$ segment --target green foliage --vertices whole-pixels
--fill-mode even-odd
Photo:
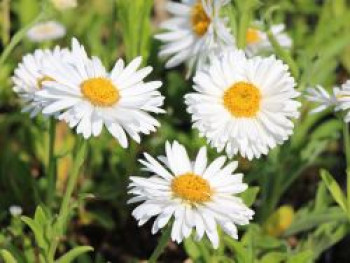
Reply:
[[[64,263],[69,262],[95,263],[116,262],[136,262],[149,256],[156,243],[147,230],[139,230],[130,216],[132,206],[126,205],[129,176],[142,174],[137,160],[145,150],[154,155],[162,154],[165,141],[178,140],[185,145],[192,157],[206,142],[191,126],[190,117],[183,102],[183,96],[192,90],[192,82],[185,79],[184,67],[166,71],[157,55],[159,42],[152,40],[159,18],[153,0],[80,0],[77,9],[56,11],[49,1],[18,0],[9,2],[10,6],[1,5],[0,86],[0,226],[0,261],[5,263],[48,262]],[[270,152],[268,156],[251,162],[239,159],[239,169],[249,187],[241,196],[245,203],[256,212],[253,224],[238,227],[239,239],[234,240],[220,230],[220,247],[215,251],[206,237],[198,242],[193,235],[185,241],[183,247],[169,246],[176,257],[185,253],[193,262],[302,263],[315,262],[327,251],[349,234],[350,188],[345,189],[346,163],[343,153],[342,127],[344,121],[329,110],[313,115],[309,114],[311,104],[301,99],[300,118],[294,122],[295,129],[290,141]],[[138,56],[143,56],[143,63],[155,68],[150,78],[163,80],[162,94],[166,97],[165,106],[167,113],[160,117],[161,128],[155,134],[142,138],[142,145],[134,143],[125,151],[105,132],[100,137],[89,140],[89,152],[74,145],[74,136],[67,126],[57,126],[56,147],[51,168],[57,176],[57,185],[52,194],[52,204],[47,205],[46,200],[50,183],[46,175],[48,168],[48,121],[41,117],[30,119],[27,114],[20,113],[21,103],[12,90],[11,75],[23,55],[37,48],[51,48],[57,45],[67,46],[73,36],[78,38],[91,54],[101,57],[104,64],[111,68],[117,58],[122,57],[129,61]],[[309,0],[233,0],[223,12],[229,19],[228,23],[241,49],[246,46],[246,31],[256,19],[261,20],[273,48],[273,54],[288,64],[297,82],[297,90],[303,93],[307,87],[319,84],[328,89],[341,84],[350,75],[350,6],[346,0],[319,1]],[[40,44],[29,42],[24,33],[36,22],[49,19],[58,20],[67,27],[67,36],[60,40]],[[288,33],[293,39],[293,48],[289,50],[282,49],[270,29],[272,25],[281,22],[286,23]],[[286,229],[280,229],[280,217],[274,217],[285,204],[291,206],[295,215]],[[23,216],[12,216],[7,209],[15,203],[23,208]],[[80,176],[76,181],[77,188],[67,192],[68,181],[73,175]],[[209,148],[209,160],[214,159],[219,153]],[[279,230],[278,234],[269,233],[266,226]],[[65,208],[60,212],[60,203],[65,198]],[[80,169],[85,157],[84,170]]]

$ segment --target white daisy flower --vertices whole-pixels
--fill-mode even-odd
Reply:
[[[317,88],[307,88],[307,94],[305,95],[306,99],[312,102],[318,103],[320,105],[313,110],[309,113],[317,113],[322,111],[328,108],[337,106],[338,104],[337,94],[339,93],[339,88],[335,87],[334,89],[333,87],[333,94],[329,94],[322,86],[319,85],[315,87]]]
[[[296,84],[289,72],[287,66],[273,56],[267,58],[257,57],[247,59],[243,51],[232,51],[223,53],[220,57],[213,58],[207,68],[197,72],[194,80],[196,93],[192,93],[185,96],[188,112],[192,114],[193,126],[199,130],[201,136],[205,136],[210,144],[219,151],[226,149],[226,153],[231,157],[239,152],[242,156],[251,160],[254,157],[258,158],[263,154],[267,154],[269,150],[282,143],[292,134],[294,125],[291,119],[299,117],[298,108],[301,104],[294,100],[299,94],[294,88]]]
[[[246,43],[247,45],[245,51],[248,56],[251,57],[265,51],[272,51],[272,46],[270,42],[266,33],[258,28],[262,26],[260,22],[255,22],[254,26],[248,28],[246,35]],[[271,27],[271,31],[279,45],[284,48],[289,49],[292,45],[292,41],[290,37],[285,33],[285,24],[278,24]]]
[[[70,127],[77,127],[77,132],[87,138],[91,136],[97,136],[101,133],[103,126],[118,140],[122,147],[127,147],[128,143],[126,132],[135,141],[140,142],[140,133],[147,134],[154,131],[161,124],[147,112],[160,113],[165,113],[161,108],[164,98],[157,89],[163,84],[159,81],[143,82],[144,78],[151,73],[153,67],[146,67],[139,70],[142,59],[138,57],[125,67],[123,60],[119,59],[109,74],[106,70],[98,57],[88,58],[84,48],[75,38],[72,42],[71,59],[68,64],[61,61],[51,60],[46,60],[45,74],[56,81],[44,81],[44,89],[38,92],[38,95],[45,99],[52,99],[52,103],[43,109],[43,114],[59,114],[59,119],[67,122]]]
[[[23,211],[22,207],[15,205],[13,205],[9,207],[9,211],[10,213],[13,217],[17,217],[21,215],[22,215]]]
[[[40,42],[58,39],[63,37],[66,33],[66,31],[65,27],[61,24],[55,21],[48,21],[46,22],[38,23],[28,30],[27,35],[27,36],[31,41],[36,42]]]
[[[55,7],[56,9],[60,10],[64,10],[77,7],[77,0],[51,0],[51,1]]]
[[[136,195],[127,203],[143,202],[131,214],[139,221],[139,225],[144,225],[151,217],[156,217],[152,230],[153,235],[166,225],[174,217],[171,233],[171,239],[179,243],[185,238],[189,237],[194,227],[196,231],[196,237],[199,241],[205,233],[216,249],[220,243],[217,230],[217,224],[229,235],[234,238],[238,238],[236,225],[247,225],[254,214],[236,195],[246,190],[248,186],[242,182],[243,175],[234,172],[238,165],[235,161],[224,166],[227,157],[221,156],[208,165],[207,160],[206,147],[201,148],[194,162],[190,160],[184,147],[175,141],[172,145],[166,142],[166,156],[157,157],[164,165],[160,164],[156,159],[145,153],[145,160],[140,160],[145,170],[151,172],[152,176],[148,178],[136,177],[131,177],[130,189],[129,193]]]
[[[345,122],[350,122],[350,110],[349,112],[350,106],[350,80],[346,81],[337,92],[336,95],[338,103],[336,106],[335,110],[337,111],[341,110],[343,111],[347,111],[347,112],[344,118]]]
[[[13,90],[20,96],[27,105],[22,109],[22,112],[29,112],[31,117],[35,117],[49,101],[46,99],[36,97],[36,92],[43,88],[43,82],[51,79],[43,73],[44,63],[49,57],[55,60],[63,60],[68,59],[69,53],[68,49],[61,49],[57,46],[54,50],[50,50],[46,49],[45,50],[39,49],[35,50],[34,53],[26,55],[23,57],[22,61],[14,71],[14,75],[12,79],[14,84]]]
[[[220,18],[220,11],[221,7],[229,2],[229,0],[182,0],[182,3],[168,2],[167,9],[174,17],[164,22],[160,27],[168,31],[157,35],[154,37],[164,43],[158,55],[162,58],[169,59],[166,63],[166,68],[172,68],[184,62],[188,63],[190,73],[194,67],[201,68],[206,61],[209,55],[215,52],[226,46],[233,45],[234,41],[229,30],[226,26],[226,19]]]

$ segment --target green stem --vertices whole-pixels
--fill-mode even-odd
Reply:
[[[9,56],[13,50],[21,41],[24,37],[28,30],[35,24],[42,20],[45,16],[44,12],[41,12],[36,19],[32,20],[34,21],[30,23],[21,29],[12,37],[10,42],[6,47],[0,57],[0,68]]]
[[[292,57],[289,52],[282,48],[271,31],[267,31],[267,35],[269,40],[275,51],[278,56],[279,57],[288,65],[292,74],[295,79],[298,79],[299,77],[299,71],[298,67],[296,63]]]
[[[10,19],[10,1],[12,0],[3,0],[2,5],[3,12],[2,13],[3,19],[2,24],[3,22],[3,26],[2,39],[3,45],[7,45],[9,41],[10,35],[11,20]]]
[[[56,165],[54,153],[55,144],[56,128],[56,122],[55,120],[52,116],[49,121],[49,137],[48,158],[48,167],[47,172],[48,176],[47,197],[47,204],[50,208],[52,206],[52,202],[53,202],[56,191]]]
[[[347,203],[349,216],[350,218],[350,140],[349,127],[347,123],[345,122],[343,122],[343,128],[344,144],[344,148],[346,160],[346,165],[347,183]]]
[[[67,187],[63,198],[60,210],[57,220],[56,224],[59,236],[56,237],[52,242],[50,246],[49,253],[49,262],[52,263],[54,262],[55,253],[59,242],[60,237],[65,233],[65,230],[68,219],[69,213],[71,209],[70,203],[71,199],[73,193],[78,180],[79,174],[80,169],[84,161],[87,145],[87,141],[83,139],[79,140],[77,148],[75,155],[72,172],[68,178]]]
[[[240,49],[244,49],[246,46],[246,38],[247,30],[249,26],[250,20],[250,10],[249,12],[248,8],[244,8],[244,11],[242,12],[241,13],[238,30],[237,47]]]
[[[343,122],[343,129],[344,143],[344,147],[346,158],[347,169],[349,169],[350,167],[350,141],[349,128],[347,123]]]
[[[167,228],[163,230],[161,237],[156,248],[153,252],[151,256],[148,261],[148,263],[156,263],[157,261],[157,260],[163,252],[167,245],[171,235],[171,224],[168,224]]]

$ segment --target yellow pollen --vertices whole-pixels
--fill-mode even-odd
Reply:
[[[38,89],[42,89],[43,87],[43,82],[48,81],[54,81],[54,79],[48,76],[45,76],[37,80],[37,85]]]
[[[207,180],[195,174],[189,172],[179,176],[173,179],[171,186],[172,191],[175,196],[192,203],[200,203],[204,202],[209,201],[211,197],[212,191],[209,184]]]
[[[260,32],[256,29],[252,28],[248,28],[246,35],[246,40],[247,44],[254,44],[260,41],[261,39],[259,33]]]
[[[254,85],[250,83],[246,82],[237,82],[225,91],[223,98],[223,103],[226,109],[234,116],[238,118],[246,117],[247,118],[256,116],[257,112],[259,111],[261,99],[261,94],[259,89]]]
[[[93,105],[101,107],[106,107],[111,106],[118,102],[120,98],[119,92],[116,86],[108,79],[100,77],[92,78],[85,81],[81,84],[81,91],[85,98],[89,100]]]
[[[195,33],[199,36],[203,36],[206,33],[211,22],[211,20],[206,13],[201,3],[202,2],[197,2],[192,8],[191,20],[192,24],[192,28]]]

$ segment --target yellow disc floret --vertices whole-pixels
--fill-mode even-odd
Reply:
[[[98,77],[96,78],[92,78],[84,81],[81,85],[81,91],[85,98],[89,100],[93,105],[101,107],[106,107],[111,106],[118,102],[120,98],[119,92],[116,86],[107,78]]]
[[[192,8],[191,18],[192,26],[193,31],[199,36],[203,36],[207,31],[211,22],[211,20],[206,13],[201,3],[202,2],[197,2]]]
[[[234,116],[238,118],[246,117],[247,118],[255,117],[260,108],[261,96],[260,90],[254,85],[250,83],[246,82],[237,82],[225,91],[223,98],[223,103],[226,109]]]
[[[260,35],[258,30],[253,28],[248,28],[246,35],[246,40],[247,44],[253,44],[257,43],[261,40]]]
[[[178,197],[186,201],[193,203],[199,203],[209,201],[211,197],[212,191],[209,184],[207,180],[195,174],[191,173],[185,173],[185,174],[175,177],[172,182],[171,187],[174,196]]]

